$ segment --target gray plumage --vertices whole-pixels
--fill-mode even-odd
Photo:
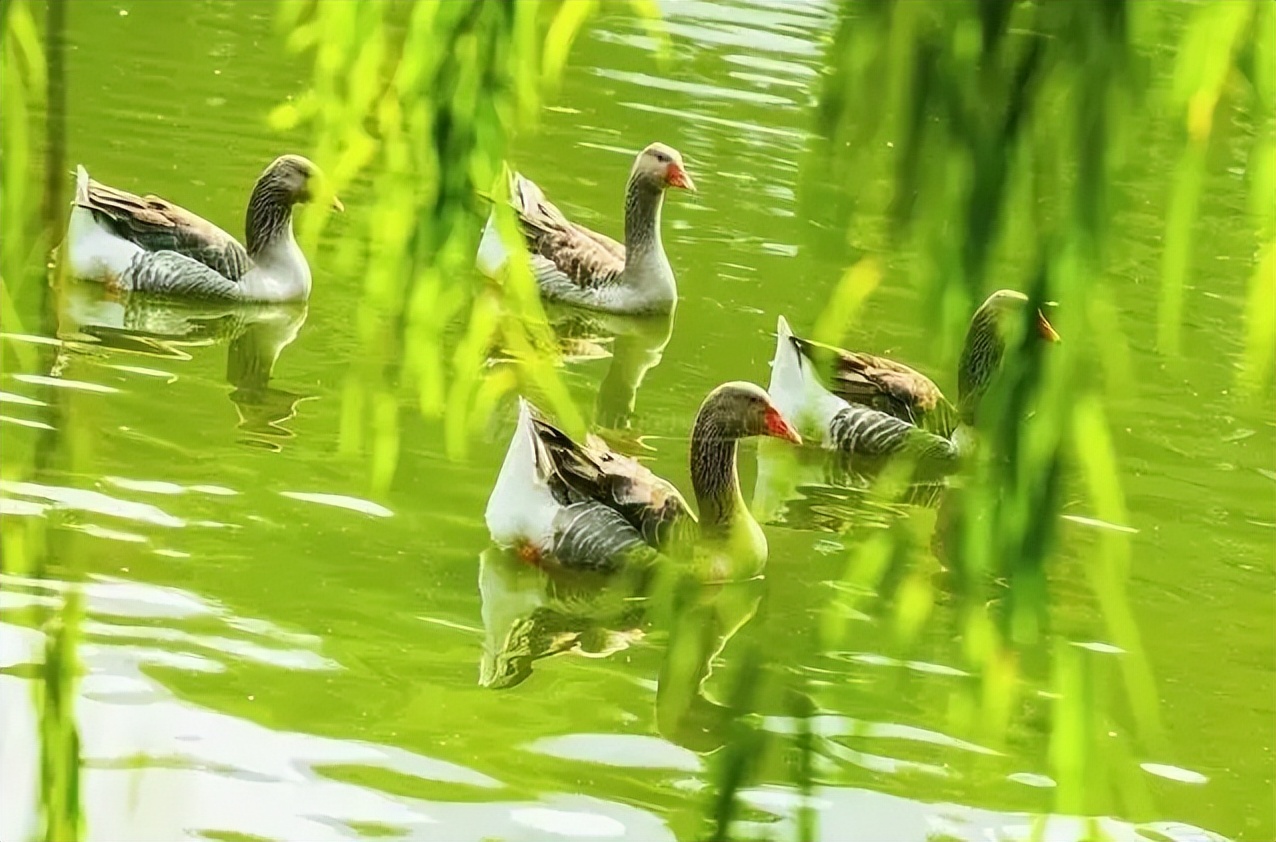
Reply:
[[[565,567],[583,571],[609,573],[653,560],[657,553],[642,535],[618,512],[600,503],[591,501],[574,503],[563,508],[555,515],[553,556]]]
[[[871,463],[901,456],[910,457],[916,461],[918,472],[930,475],[948,473],[958,468],[958,454],[956,446],[948,439],[930,433],[891,415],[865,406],[849,405],[838,412],[829,423],[829,445],[852,461],[863,459]]]
[[[173,251],[139,252],[118,279],[118,286],[124,291],[145,291],[156,295],[215,301],[244,301],[244,290],[240,285],[190,257]]]

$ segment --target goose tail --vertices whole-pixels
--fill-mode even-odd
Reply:
[[[476,256],[476,265],[481,273],[494,280],[499,279],[509,259],[509,252],[502,239],[497,220],[497,208],[500,202],[511,203],[517,210],[518,183],[521,177],[510,169],[507,164],[502,164],[502,171],[492,191],[480,194],[492,204],[482,232]]]
[[[828,422],[846,403],[826,389],[813,369],[812,362],[803,352],[801,341],[795,337],[786,319],[781,315],[778,319],[776,348],[768,391],[777,407],[787,417],[793,420],[802,434],[819,442]]]
[[[60,259],[64,260],[68,272],[75,278],[117,283],[133,263],[134,259],[143,253],[143,249],[135,243],[121,237],[100,219],[91,202],[89,174],[83,165],[77,165],[75,190],[64,239],[59,247]]]
[[[494,203],[482,231],[476,255],[476,266],[481,273],[492,279],[498,279],[505,267],[508,260],[508,251],[503,243],[496,217],[496,206]]]
[[[780,315],[777,322],[775,354],[771,364],[771,379],[767,390],[779,410],[790,418],[797,416],[805,404],[809,377],[809,362],[805,360],[785,317]]]
[[[485,510],[485,520],[494,541],[504,546],[512,546],[524,543],[547,549],[552,543],[554,515],[560,507],[545,480],[543,470],[544,454],[533,421],[534,407],[525,399],[520,397],[518,419],[505,457]]]
[[[76,169],[76,184],[74,198],[74,204],[83,207],[90,207],[89,184],[89,176],[85,167],[81,164],[77,164]]]

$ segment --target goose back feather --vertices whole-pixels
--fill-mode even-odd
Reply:
[[[148,252],[170,251],[189,257],[232,281],[237,281],[247,272],[251,265],[247,250],[231,235],[212,223],[189,211],[156,195],[141,196],[97,182],[80,165],[77,169],[77,187],[76,204],[93,212],[94,216],[122,238],[136,244]]]
[[[795,337],[796,346],[810,360],[827,362],[821,368],[828,372],[830,391],[848,402],[873,408],[943,437],[949,437],[958,424],[958,412],[931,379],[908,366],[885,357],[850,351]]]
[[[531,422],[537,438],[544,450],[544,461],[550,486],[561,503],[570,504],[585,501],[598,501],[620,514],[638,533],[645,542],[654,547],[666,547],[677,538],[680,524],[696,522],[696,518],[686,501],[672,484],[656,475],[635,459],[613,451],[597,436],[589,435],[583,445],[576,442],[532,409]]]

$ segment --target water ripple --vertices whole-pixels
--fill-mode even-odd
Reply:
[[[170,515],[153,505],[118,499],[96,491],[58,486],[51,486],[28,482],[0,481],[0,492],[17,496],[46,500],[56,508],[78,510],[166,527],[181,527],[186,525],[184,520]]]

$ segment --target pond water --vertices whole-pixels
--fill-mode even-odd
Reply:
[[[3,486],[6,518],[58,516],[88,574],[80,703],[89,832],[92,839],[320,839],[382,836],[449,839],[702,839],[710,754],[729,726],[714,675],[682,709],[659,700],[665,636],[620,601],[595,621],[510,630],[549,598],[538,574],[488,550],[482,512],[514,419],[507,404],[463,464],[445,458],[440,427],[404,404],[401,465],[389,494],[368,500],[366,460],[337,452],[343,386],[356,345],[353,315],[362,280],[326,268],[322,254],[342,232],[339,218],[314,256],[315,292],[308,308],[189,313],[133,310],[85,295],[61,318],[59,368],[4,374],[5,462],[32,449],[53,388],[68,388],[91,436],[88,474],[45,473]],[[576,219],[618,235],[621,188],[634,149],[659,138],[681,149],[701,195],[671,197],[665,208],[666,246],[679,273],[681,298],[674,322],[584,324],[565,375],[580,405],[608,424],[626,416],[657,471],[686,489],[685,436],[702,394],[725,379],[766,380],[776,313],[810,326],[843,268],[813,255],[796,204],[798,165],[832,11],[820,2],[677,2],[664,4],[677,55],[667,74],[657,68],[637,22],[612,12],[581,35],[563,86],[536,133],[517,140],[514,161]],[[1135,555],[1128,587],[1170,741],[1162,754],[1139,757],[1150,800],[1113,809],[1102,824],[1117,838],[1271,840],[1276,834],[1272,797],[1276,719],[1274,519],[1276,443],[1271,404],[1247,405],[1232,396],[1247,261],[1243,182],[1226,172],[1209,182],[1180,360],[1168,362],[1153,351],[1165,184],[1175,151],[1170,141],[1143,154],[1127,185],[1134,238],[1120,245],[1110,278],[1139,388],[1111,404]],[[953,731],[950,704],[966,675],[946,601],[919,646],[896,644],[888,606],[869,601],[838,652],[817,648],[817,620],[842,577],[850,534],[833,530],[817,515],[766,526],[772,556],[764,580],[712,596],[715,663],[729,665],[749,639],[819,686],[817,811],[823,840],[1021,839],[1051,804],[1047,686],[1034,687],[1005,744],[991,748]],[[265,162],[306,142],[265,129],[264,114],[307,80],[307,67],[281,50],[270,3],[212,0],[190,4],[85,2],[70,5],[68,154],[110,185],[162,194],[237,232],[248,188]],[[60,603],[59,583],[5,576],[0,641],[5,797],[0,839],[22,840],[33,826],[38,748],[29,685],[45,639],[19,607]],[[1084,567],[1096,535],[1075,501],[1051,573],[1053,631],[1114,660]],[[890,267],[857,330],[856,345],[936,367],[910,288]],[[791,834],[800,801],[780,756],[767,758],[744,798],[753,832]],[[1045,838],[1081,839],[1085,824],[1058,816]],[[511,665],[507,645],[565,654]],[[793,729],[780,704],[759,711],[772,731]],[[751,448],[742,459],[747,489],[757,468]],[[33,337],[29,345],[48,364],[53,350]]]

